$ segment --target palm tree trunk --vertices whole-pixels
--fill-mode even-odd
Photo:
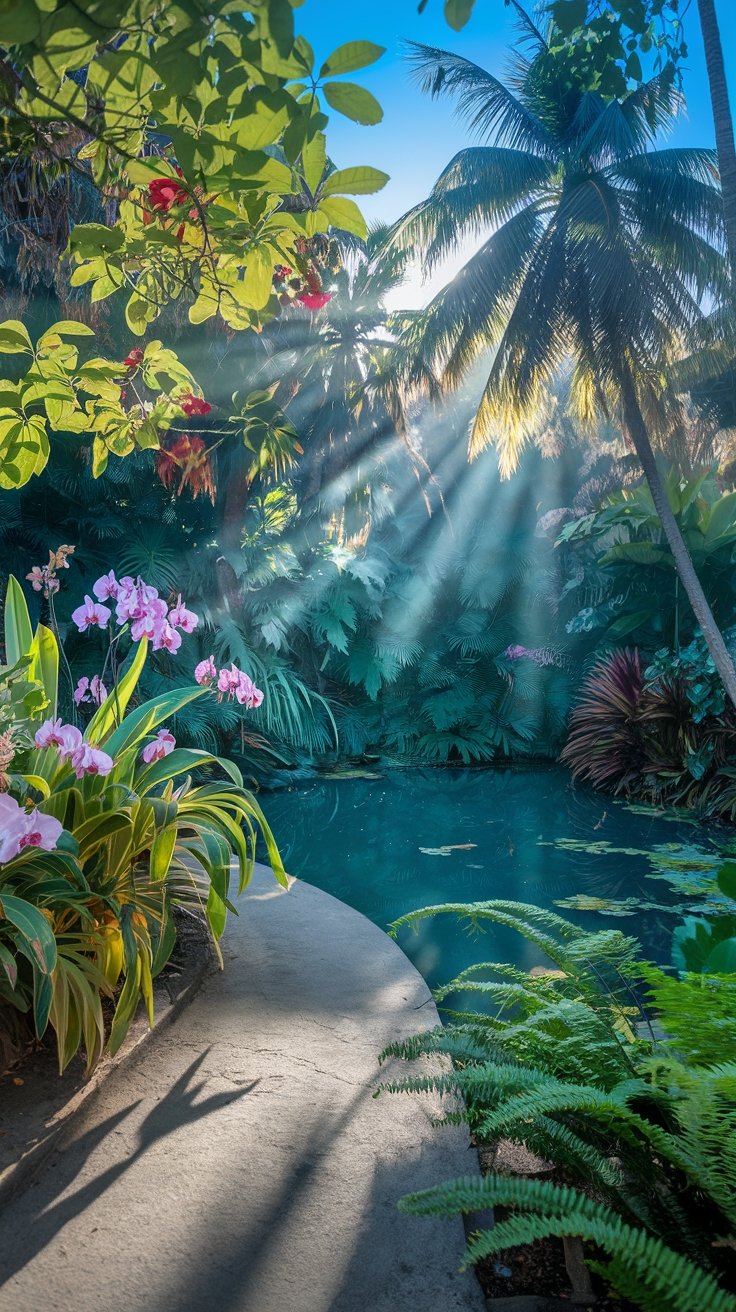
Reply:
[[[733,122],[731,114],[721,38],[715,8],[715,0],[697,0],[706,60],[721,182],[728,252],[731,269],[732,288],[736,294],[736,151]]]
[[[642,466],[666,538],[673,556],[676,570],[705,639],[708,649],[732,703],[736,706],[736,669],[697,575],[671,506],[657,466],[629,365],[623,364],[621,382],[624,417],[627,430]]]

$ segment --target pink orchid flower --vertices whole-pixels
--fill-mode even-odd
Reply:
[[[35,565],[30,572],[26,574],[26,579],[30,581],[33,590],[39,592],[45,585],[46,580],[42,568]]]
[[[217,678],[217,670],[215,664],[214,658],[211,654],[210,656],[196,665],[194,672],[194,679],[198,684],[206,686]]]
[[[90,692],[91,700],[99,706],[107,699],[108,692],[99,675],[94,675],[90,682]]]
[[[197,626],[200,618],[193,612],[187,609],[186,605],[182,601],[181,594],[178,594],[177,603],[169,612],[168,619],[169,623],[172,627],[180,629],[187,634],[191,634]]]
[[[56,817],[46,815],[36,809],[26,816],[27,829],[20,842],[21,849],[29,846],[38,847],[48,851],[53,850],[56,846],[57,842],[63,831],[63,827]]]
[[[168,621],[164,621],[156,630],[154,634],[152,648],[154,651],[167,650],[173,654],[178,650],[181,645],[181,634],[170,625]]]
[[[63,829],[61,823],[53,817],[45,815],[37,809],[28,813],[12,798],[6,794],[0,794],[0,864],[9,861],[28,846],[37,847],[50,851],[54,849]]]
[[[146,745],[141,754],[143,761],[148,764],[163,759],[173,751],[176,745],[176,739],[166,728],[159,730],[152,742]]]
[[[236,698],[239,704],[244,705],[249,709],[253,709],[259,706],[262,702],[264,698],[264,694],[262,690],[258,689],[246,673],[240,672],[240,675],[236,692]]]
[[[110,773],[114,765],[113,759],[106,753],[93,747],[87,743],[81,742],[71,755],[71,763],[77,778],[81,779],[86,774],[106,776]]]
[[[85,703],[93,703],[100,706],[108,695],[106,687],[97,674],[90,679],[86,676],[80,678],[73,696],[76,704]]]
[[[34,741],[38,748],[45,748],[51,746],[61,747],[64,740],[62,736],[64,726],[60,717],[59,718],[46,720],[35,733]]]
[[[34,740],[37,748],[56,747],[62,760],[69,758],[82,742],[82,735],[79,729],[72,725],[64,725],[60,718],[54,720],[50,719],[44,722],[36,732]]]
[[[90,680],[86,675],[79,679],[75,690],[73,696],[75,704],[78,705],[83,702],[89,702],[91,699],[89,695],[89,688]]]
[[[84,604],[72,612],[72,619],[80,632],[85,632],[88,628],[97,626],[101,629],[105,629],[111,616],[110,609],[99,603],[94,602],[89,595],[85,595]]]
[[[99,601],[103,602],[111,598],[116,599],[121,588],[112,569],[108,573],[103,575],[94,582],[93,587],[93,592]]]

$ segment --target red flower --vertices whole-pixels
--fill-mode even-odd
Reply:
[[[213,505],[215,501],[215,493],[214,470],[204,441],[200,435],[182,434],[168,447],[158,451],[155,464],[157,474],[164,486],[170,488],[177,482],[177,497],[188,486],[194,498],[200,495],[208,494]]]
[[[130,369],[137,368],[143,360],[144,355],[144,351],[142,347],[134,347],[123,360],[123,364]]]
[[[166,212],[175,205],[179,205],[189,200],[189,193],[173,177],[160,177],[152,180],[148,185],[148,190],[152,209]]]
[[[308,309],[316,311],[322,309],[332,298],[331,293],[319,292],[302,292],[295,299]]]
[[[182,395],[176,399],[186,416],[203,416],[209,414],[213,407],[203,399],[196,396],[190,392]]]
[[[279,281],[283,281],[292,275],[293,269],[289,266],[279,264],[274,267],[273,275],[275,280]]]

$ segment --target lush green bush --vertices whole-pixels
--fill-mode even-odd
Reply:
[[[413,1061],[438,1052],[452,1057],[452,1069],[385,1085],[390,1091],[459,1093],[464,1101],[452,1100],[448,1121],[468,1120],[479,1143],[508,1139],[523,1144],[552,1164],[568,1186],[491,1174],[481,1180],[453,1181],[405,1198],[401,1207],[417,1215],[469,1212],[498,1203],[510,1212],[491,1229],[470,1237],[467,1262],[548,1236],[577,1236],[592,1243],[599,1255],[589,1263],[622,1295],[647,1312],[703,1312],[736,1308],[736,1285],[731,1258],[736,1222],[736,1156],[733,1148],[736,1125],[736,975],[673,975],[638,960],[636,942],[617,931],[588,933],[555,914],[529,906],[497,901],[426,908],[396,921],[393,932],[437,914],[457,915],[468,929],[497,924],[514,928],[542,953],[549,967],[530,973],[492,962],[471,967],[436,994],[439,1002],[451,995],[462,1000],[444,1027],[392,1045],[383,1053]]]
[[[570,716],[569,735],[560,759],[572,769],[573,777],[601,788],[658,803],[694,808],[708,815],[736,819],[736,717],[702,642],[695,640],[675,656],[665,649],[644,670],[639,651],[626,648],[600,658],[583,682],[581,694]]]
[[[134,705],[135,693],[150,642],[167,641],[174,649],[198,618],[178,602],[170,606],[140,580],[127,591],[109,574],[96,581],[94,596],[117,602],[117,631],[113,633],[111,608],[89,596],[75,614],[80,629],[100,626],[109,630],[108,664],[101,674],[80,681],[75,699],[79,710],[99,702],[84,729],[57,716],[59,648],[54,631],[39,625],[34,635],[21,587],[11,578],[5,605],[6,666],[0,672],[3,758],[0,800],[0,997],[22,1012],[30,1012],[39,1039],[50,1024],[55,1032],[61,1071],[83,1043],[90,1069],[106,1046],[114,1053],[124,1038],[142,998],[153,1025],[152,977],[166,964],[176,941],[174,907],[187,907],[205,915],[215,946],[222,934],[231,904],[231,865],[237,866],[237,891],[242,892],[251,877],[259,832],[277,880],[287,882],[267,821],[234,764],[210,753],[179,747],[164,725],[185,707],[214,694],[215,664],[200,671],[198,684]],[[221,670],[214,695],[250,705],[261,695],[244,675]],[[51,601],[70,549],[64,547],[32,575]],[[107,1033],[102,1003],[106,997],[115,1005]]]

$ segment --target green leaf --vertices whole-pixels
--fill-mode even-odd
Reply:
[[[368,166],[356,166],[334,171],[328,178],[321,189],[321,195],[325,197],[338,194],[372,194],[382,189],[389,180],[389,175],[378,169]]]
[[[709,955],[703,967],[703,974],[736,974],[736,938],[731,937],[720,942]]]
[[[561,34],[566,37],[572,36],[575,31],[585,22],[587,14],[588,0],[556,0],[551,6],[552,17]]]
[[[33,640],[33,633],[26,600],[20,584],[14,576],[10,574],[7,585],[4,616],[5,632],[4,636],[7,664],[13,666],[31,651]]]
[[[82,322],[70,320],[63,320],[55,323],[47,330],[39,340],[39,344],[43,343],[47,336],[54,334],[61,336],[95,336],[94,330]]]
[[[22,352],[33,352],[33,346],[29,334],[21,321],[7,320],[0,323],[0,353],[14,354]]]
[[[320,205],[317,216],[323,218],[329,226],[347,231],[364,240],[367,235],[367,224],[359,208],[355,202],[345,197],[328,197]]]
[[[466,25],[472,13],[474,5],[474,0],[445,0],[444,11],[445,20],[454,31],[459,31]]]
[[[706,543],[711,544],[716,540],[722,537],[729,537],[736,534],[736,492],[730,492],[719,498],[714,504],[709,517],[705,535]]]
[[[319,78],[336,76],[366,67],[377,61],[385,53],[386,48],[367,40],[357,40],[342,44],[334,51],[322,65],[319,72]]]
[[[117,726],[121,725],[129,701],[135,689],[146,658],[148,647],[148,639],[144,636],[139,643],[133,659],[128,669],[93,716],[84,735],[88,743],[102,743],[107,735]]]
[[[35,5],[26,0],[10,0],[10,3],[2,5],[0,21],[2,25],[2,37],[4,46],[21,45],[35,41],[40,31],[41,17]]]
[[[12,953],[0,942],[0,967],[5,975],[12,989],[15,989],[18,976],[18,969],[16,960]]]
[[[59,648],[54,631],[39,623],[30,648],[31,662],[29,669],[29,677],[41,684],[49,704],[48,711],[49,717],[56,718],[58,694]]]
[[[718,869],[717,876],[718,888],[724,895],[736,901],[736,861],[725,861]]]
[[[322,88],[326,100],[331,107],[353,121],[365,125],[374,125],[382,121],[383,111],[378,101],[368,90],[354,83],[345,83],[327,82]]]
[[[245,288],[248,304],[257,309],[263,308],[267,303],[271,295],[273,276],[273,266],[271,252],[266,246],[260,246],[248,253],[245,263]]]
[[[44,915],[35,907],[24,899],[10,894],[0,893],[0,916],[6,919],[20,931],[24,942],[39,970],[49,975],[55,967],[57,958],[56,942],[50,924]]]
[[[153,882],[162,882],[167,876],[176,844],[177,834],[177,825],[170,825],[157,833],[151,848],[150,865],[150,874]]]
[[[327,159],[326,140],[323,132],[317,132],[311,141],[307,142],[302,149],[302,172],[310,192],[315,195],[325,170]]]

